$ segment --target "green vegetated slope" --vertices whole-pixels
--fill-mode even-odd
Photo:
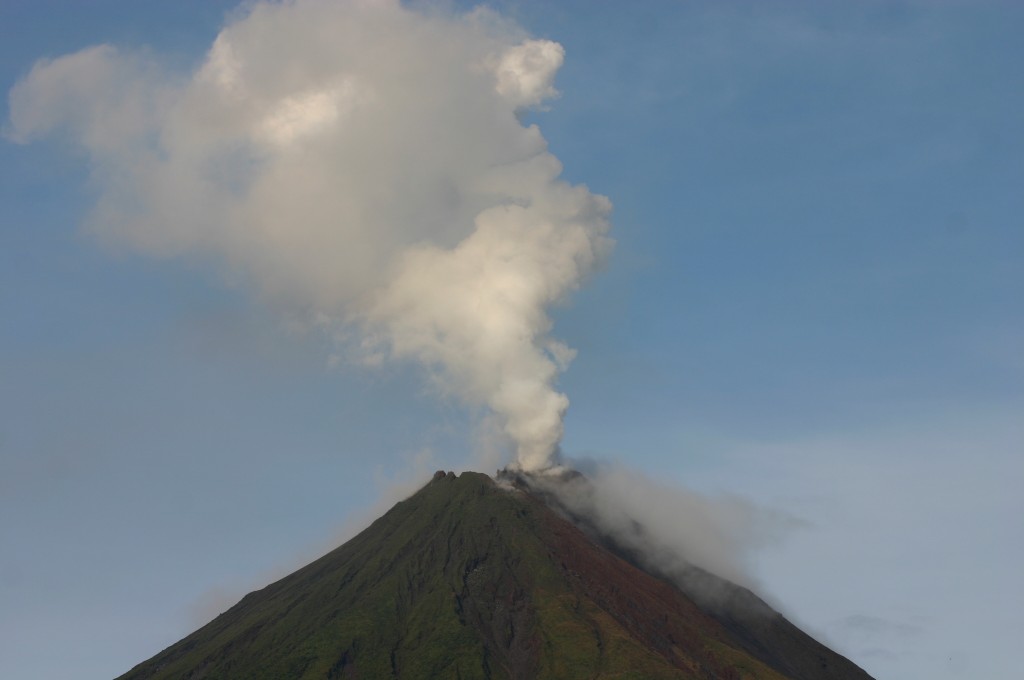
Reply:
[[[705,611],[671,585],[644,572],[596,544],[530,494],[498,487],[487,475],[470,473],[439,475],[415,495],[397,505],[351,541],[278,582],[249,595],[206,626],[125,674],[122,678],[265,679],[300,678],[766,678],[868,678],[856,666],[812,641],[822,659],[807,659],[812,674],[791,674],[793,666],[758,651],[767,639],[745,632],[744,623]]]

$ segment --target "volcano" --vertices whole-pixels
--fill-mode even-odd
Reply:
[[[124,680],[151,678],[255,679],[510,678],[647,678],[865,680],[870,677],[855,664],[811,638],[747,590],[699,569],[683,585],[641,568],[642,562],[593,530],[583,519],[567,515],[547,494],[535,492],[524,476],[439,472],[420,491],[395,506],[352,540],[294,573],[248,596],[205,626],[120,677]]]

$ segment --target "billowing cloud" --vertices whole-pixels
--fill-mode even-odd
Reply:
[[[219,261],[229,273],[267,299],[322,320],[356,342],[369,359],[395,358],[419,361],[450,391],[495,413],[523,468],[545,468],[556,454],[568,399],[556,389],[557,377],[572,358],[572,350],[551,337],[550,305],[565,299],[607,255],[609,200],[559,179],[561,167],[536,126],[522,123],[522,114],[557,95],[553,82],[565,54],[556,42],[530,39],[521,29],[486,9],[462,15],[422,14],[394,2],[299,0],[286,3],[258,3],[222,31],[193,73],[174,73],[150,58],[104,45],[38,63],[11,91],[8,136],[22,142],[59,134],[87,153],[100,194],[87,227],[107,242],[155,256],[199,255]]]

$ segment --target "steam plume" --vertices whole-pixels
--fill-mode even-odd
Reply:
[[[554,387],[574,352],[550,336],[549,307],[569,295],[607,254],[609,200],[559,179],[561,167],[535,125],[523,125],[520,115],[557,95],[552,82],[564,58],[560,44],[529,38],[516,26],[485,9],[458,16],[412,12],[394,0],[299,0],[286,3],[260,2],[222,30],[197,69],[182,77],[150,59],[103,45],[39,63],[11,90],[8,137],[24,142],[61,132],[87,153],[99,194],[88,228],[107,241],[155,256],[211,256],[266,298],[317,317],[357,338],[363,359],[371,364],[389,357],[419,361],[453,393],[493,411],[516,450],[517,465],[530,471],[548,467],[556,454],[568,399]]]
[[[714,599],[713,581],[703,577],[702,570],[749,588],[758,586],[752,567],[752,557],[757,550],[778,542],[803,523],[799,519],[735,496],[706,494],[658,481],[618,464],[589,460],[566,461],[585,472],[581,474],[568,467],[549,468],[541,473],[519,476],[530,488],[555,497],[557,505],[633,554],[645,567],[674,580],[691,594]]]

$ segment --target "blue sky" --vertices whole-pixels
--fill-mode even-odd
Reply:
[[[790,532],[753,553],[751,566],[767,596],[790,617],[880,678],[1011,678],[1014,647],[1024,633],[1018,566],[1024,559],[1024,428],[1019,421],[1024,398],[1024,144],[1023,7],[1013,2],[617,3],[523,1],[492,4],[535,36],[561,42],[567,54],[549,110],[531,113],[568,177],[612,198],[615,250],[604,269],[555,314],[555,334],[580,352],[558,384],[571,400],[563,446],[567,454],[616,460],[681,487],[741,496],[799,520]],[[238,597],[297,566],[375,515],[391,487],[474,459],[476,414],[430,390],[414,366],[328,367],[329,341],[302,331],[202,259],[155,259],[99,242],[81,228],[98,192],[84,155],[53,139],[22,145],[3,140],[0,154],[0,677],[113,677],[170,644]],[[235,3],[10,2],[0,6],[0,80],[8,91],[36,62],[102,43],[146,50],[181,73],[197,67]]]

